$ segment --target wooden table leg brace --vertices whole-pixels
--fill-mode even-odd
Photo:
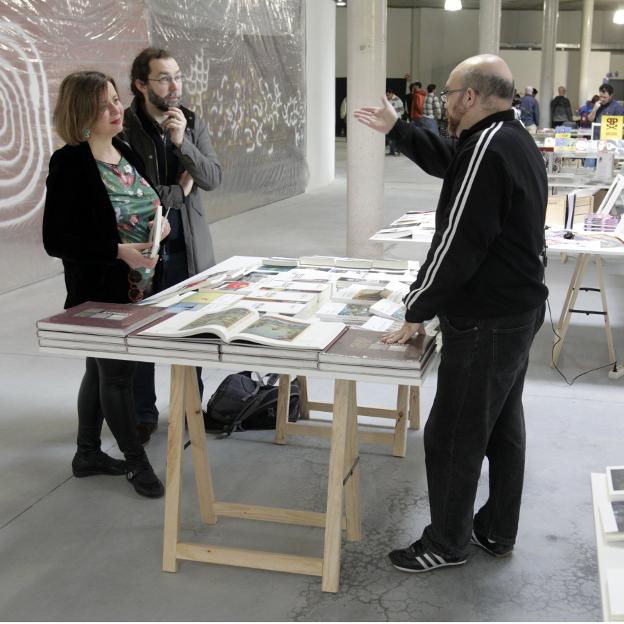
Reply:
[[[196,374],[193,367],[173,365],[171,373],[171,389],[168,442],[163,551],[163,571],[176,572],[178,559],[303,574],[322,576],[322,590],[329,592],[338,592],[340,567],[341,533],[345,527],[347,539],[353,541],[361,539],[359,487],[359,468],[355,381],[336,380],[331,440],[326,512],[322,513],[215,501],[205,438]],[[323,558],[307,557],[194,543],[179,542],[184,424],[185,417],[188,425],[201,519],[207,524],[214,524],[219,516],[223,516],[325,528]]]
[[[397,391],[397,403],[395,409],[358,406],[356,401],[356,424],[358,415],[391,419],[395,420],[393,431],[388,431],[388,427],[375,427],[386,431],[374,430],[374,426],[370,425],[371,429],[358,431],[360,442],[367,443],[392,445],[392,455],[398,457],[405,457],[406,453],[408,425],[410,429],[420,429],[420,390],[418,386],[399,385]],[[309,402],[307,394],[307,378],[302,376],[297,377],[300,389],[300,419],[307,422],[288,423],[290,391],[290,375],[280,375],[276,425],[275,444],[284,444],[288,443],[288,435],[295,435],[313,437],[330,437],[331,429],[326,421],[310,419],[309,412],[313,410],[331,413],[335,408],[335,403]]]

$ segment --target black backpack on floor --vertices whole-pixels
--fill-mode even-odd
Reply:
[[[264,379],[258,373],[252,374],[249,370],[229,375],[223,380],[209,400],[204,415],[204,427],[207,432],[230,434],[235,431],[275,429],[278,398],[278,388],[275,384],[279,378],[278,374],[267,375]],[[298,382],[295,378],[290,385],[289,421],[294,422],[298,419],[300,406],[300,391]]]

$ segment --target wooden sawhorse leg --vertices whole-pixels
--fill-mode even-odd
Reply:
[[[337,592],[339,583],[341,539],[342,528],[346,528],[347,540],[359,540],[361,536],[359,485],[359,467],[355,386],[354,381],[336,381],[335,394],[336,410],[332,425],[327,503],[325,513],[312,512],[215,501],[205,439],[200,400],[194,367],[172,365],[169,421],[163,552],[163,571],[176,572],[178,559],[200,562],[321,576],[323,591]],[[324,557],[319,558],[225,547],[206,544],[179,542],[181,498],[184,419],[188,424],[201,517],[205,523],[214,524],[219,516],[325,528]]]
[[[355,381],[343,380],[335,380],[335,388],[328,484],[322,582],[322,590],[328,592],[336,592],[339,585],[343,497],[346,497],[347,535],[349,540],[359,540],[361,535],[359,488],[359,476],[355,387]]]
[[[356,401],[356,415],[371,416],[395,420],[394,431],[360,431],[359,435],[361,442],[391,444],[393,456],[404,457],[406,452],[408,424],[411,429],[420,429],[420,396],[419,387],[399,385],[397,391],[397,400],[396,409],[374,408],[358,406]],[[288,409],[290,397],[290,379],[288,375],[280,375],[279,386],[279,394],[276,421],[276,432],[274,440],[275,444],[286,444],[288,440],[288,434],[315,437],[329,437],[329,425],[325,423],[288,423]],[[311,409],[319,411],[331,412],[335,409],[335,405],[330,403],[309,402],[307,395],[307,379],[303,376],[298,376],[301,396],[304,397],[306,420],[310,422],[309,413]]]
[[[216,521],[213,486],[207,452],[201,405],[196,374],[194,367],[171,365],[171,388],[168,431],[167,472],[166,481],[164,533],[163,546],[163,571],[177,572],[177,551],[179,538],[184,424],[186,418],[188,425],[201,517],[203,522],[213,525]]]
[[[598,255],[580,254],[578,258],[564,302],[559,320],[556,327],[556,333],[551,366],[556,366],[559,357],[567,334],[572,313],[577,312],[584,312],[588,314],[602,314],[604,319],[606,338],[610,362],[616,363],[616,356],[612,332],[610,325],[607,302],[602,258]],[[576,310],[575,306],[580,290],[584,289],[582,284],[588,264],[594,258],[599,289],[585,289],[589,290],[599,290],[601,297],[602,311],[584,310]]]

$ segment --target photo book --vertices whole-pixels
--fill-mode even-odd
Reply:
[[[134,304],[121,304],[93,302],[89,301],[68,309],[61,313],[37,321],[37,329],[42,330],[50,330],[62,332],[124,336],[166,314],[166,310],[161,308]]]
[[[156,323],[147,329],[139,332],[138,336],[147,336],[169,338],[192,336],[212,337],[216,340],[244,342],[293,349],[301,348],[322,350],[336,338],[344,328],[343,323],[308,322],[274,314],[260,315],[258,311],[246,307],[240,306],[211,312],[195,311],[182,312],[160,323]]]
[[[610,501],[624,501],[624,466],[611,466],[606,468],[607,486],[607,491]]]
[[[328,363],[347,364],[351,366],[369,366],[419,370],[425,366],[431,354],[435,348],[435,337],[418,334],[404,344],[387,344],[381,341],[384,333],[364,330],[351,327],[328,348],[319,355],[319,361]]]
[[[599,503],[599,510],[602,526],[602,533],[606,541],[615,541],[624,540],[624,501],[617,501],[601,500]]]

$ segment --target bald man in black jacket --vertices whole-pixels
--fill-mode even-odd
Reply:
[[[452,71],[441,96],[446,101],[450,135],[457,138],[446,139],[397,119],[392,107],[384,100],[382,108],[366,107],[354,112],[357,119],[369,127],[388,134],[406,155],[428,173],[444,179],[436,214],[436,231],[425,261],[405,298],[407,320],[401,329],[386,335],[385,341],[403,343],[416,333],[423,333],[423,321],[439,316],[443,342],[436,395],[424,434],[431,520],[420,539],[406,548],[389,553],[394,567],[410,573],[464,564],[470,542],[496,557],[511,555],[517,533],[524,473],[525,435],[522,394],[531,343],[544,318],[544,304],[548,291],[543,282],[544,224],[547,199],[547,178],[542,158],[533,140],[511,110],[514,87],[511,71],[502,59],[491,54],[468,58]],[[484,456],[489,459],[489,498],[473,518],[474,501]]]

